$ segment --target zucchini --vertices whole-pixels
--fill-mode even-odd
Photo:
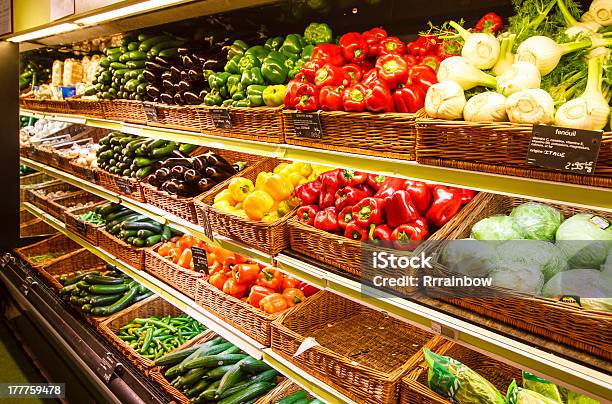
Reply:
[[[249,385],[241,391],[234,394],[218,402],[218,404],[240,404],[263,395],[269,391],[277,385],[271,382],[258,382]]]
[[[235,384],[229,388],[227,389],[221,394],[216,393],[215,395],[215,399],[218,400],[228,397],[244,389],[255,382],[248,380],[244,380]]]
[[[216,393],[215,397],[220,397],[226,390],[235,385],[245,377],[245,373],[241,365],[243,362],[247,361],[251,357],[247,357],[234,364],[223,376],[220,383]]]
[[[156,158],[161,158],[165,157],[171,153],[175,150],[177,145],[176,142],[171,141],[169,142],[168,142],[166,146],[161,147],[157,148],[151,150],[150,155],[151,157]]]
[[[157,54],[161,57],[172,57],[177,55],[178,53],[178,49],[176,48],[169,48],[161,51]]]
[[[147,141],[147,139],[138,139],[134,140],[129,143],[128,144],[126,148],[129,152],[133,152],[143,143]]]
[[[162,225],[158,223],[146,222],[129,222],[121,226],[125,230],[149,230],[154,233],[159,234],[162,230]]]
[[[122,205],[114,203],[109,203],[107,204],[99,206],[101,207],[96,208],[96,213],[97,213],[105,217],[110,214],[116,212],[117,212],[122,209],[123,209]]]
[[[148,158],[142,157],[138,157],[134,159],[134,163],[135,163],[137,167],[143,167],[152,165],[154,161]]]
[[[148,166],[140,168],[135,174],[135,177],[140,180],[147,176],[148,175],[153,171],[153,166]]]
[[[145,40],[139,45],[139,51],[145,52],[150,50],[154,45],[161,43],[170,39],[168,36],[164,35],[160,35],[158,36],[152,37]]]
[[[119,294],[105,295],[99,295],[93,296],[89,298],[89,303],[93,306],[95,307],[100,306],[106,306],[111,304],[115,302],[123,296],[123,295],[124,294],[120,293]]]
[[[133,51],[137,50],[140,44],[139,42],[134,41],[127,43],[127,47],[129,51]]]
[[[172,39],[171,39],[161,42],[160,42],[151,47],[150,51],[148,52],[153,56],[159,56],[161,51],[171,48],[175,48],[174,49],[179,46],[183,43],[183,41]]]
[[[87,313],[88,313],[92,310],[93,306],[91,304],[87,303],[85,303],[85,304],[81,306],[81,310]]]
[[[308,397],[307,393],[303,390],[300,390],[287,396],[276,403],[277,404],[293,404],[298,401],[302,399],[306,399]]]
[[[211,368],[216,366],[220,366],[230,364],[234,364],[247,357],[247,355],[243,354],[218,354],[214,355],[209,355],[197,358],[188,362],[184,366],[185,369],[193,369],[203,367]]]
[[[272,369],[269,365],[262,361],[257,359],[250,357],[246,360],[240,362],[240,366],[242,370],[246,373],[251,374],[257,374]]]
[[[111,277],[100,275],[88,275],[84,277],[84,281],[90,284],[111,285],[119,284],[123,283],[123,280],[118,278]]]
[[[140,33],[137,38],[138,40],[138,41],[142,42],[151,37],[150,36],[150,35],[144,33]]]
[[[162,229],[162,239],[163,241],[167,241],[171,239],[172,237],[172,230],[169,226],[165,225],[164,225]]]
[[[138,238],[134,238],[131,243],[134,246],[138,248],[145,247],[146,245],[146,240]]]
[[[91,274],[94,275],[100,274],[98,273],[100,272],[97,271],[93,272],[82,273],[66,279],[63,285],[65,286],[69,286],[77,283],[81,281],[86,276]]]
[[[112,62],[111,64],[110,62],[110,67],[117,70],[124,69],[128,68],[127,67],[126,65],[120,62]]]
[[[166,145],[167,145],[168,141],[162,139],[159,139],[151,141],[146,145],[146,149],[149,151],[162,147]]]
[[[198,148],[198,146],[185,143],[184,143],[179,146],[179,151],[184,154],[188,154],[192,152],[194,150]]]
[[[121,293],[129,291],[129,285],[122,283],[123,284],[111,285],[97,285],[99,284],[89,286],[89,291],[93,294],[103,294],[108,295]]]
[[[137,79],[130,79],[125,85],[126,90],[130,92],[132,92],[136,90],[136,87],[139,83]]]
[[[146,53],[142,51],[137,50],[133,50],[135,51],[132,51],[127,54],[130,61],[142,61],[142,66],[140,67],[144,67],[144,61],[146,58]]]
[[[146,246],[148,246],[149,247],[161,242],[162,240],[162,236],[158,234],[157,235],[153,235],[149,237],[146,238]]]
[[[129,306],[132,302],[136,296],[138,291],[138,286],[134,286],[128,291],[118,300],[114,303],[108,306],[104,306],[96,307],[92,309],[92,315],[98,315],[107,316],[112,314]]]
[[[67,295],[74,291],[74,290],[78,290],[76,284],[70,284],[72,285],[65,286],[59,290],[59,294],[62,295]]]
[[[136,231],[136,235],[137,237],[145,239],[156,234],[156,233],[150,230],[141,229]],[[127,230],[130,231],[135,231],[133,230]]]
[[[119,69],[114,72],[114,77],[116,78],[120,78],[124,76],[130,69],[124,68],[123,69]]]
[[[107,215],[101,213],[102,216],[104,216],[107,223],[120,219],[129,215],[132,215],[137,213],[129,209],[122,207],[121,208],[123,209],[115,211]]]
[[[110,55],[116,54],[120,54],[121,52],[119,47],[114,47],[116,48],[106,48],[105,52],[107,56]]]
[[[88,283],[83,280],[82,280],[76,283],[77,290],[88,290],[90,286]]]
[[[127,68],[134,69],[143,69],[145,64],[144,60],[131,60],[126,63]],[[137,73],[139,74],[142,72],[140,71]]]

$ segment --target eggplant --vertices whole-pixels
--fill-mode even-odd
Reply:
[[[163,69],[167,69],[170,68],[171,65],[171,61],[167,58],[156,56],[154,60],[156,63],[163,67]]]
[[[143,76],[147,82],[151,83],[155,83],[157,80],[158,76],[153,72],[149,70],[144,70],[143,72]]]
[[[187,91],[183,94],[183,98],[184,98],[186,103],[190,105],[196,105],[201,103],[202,101],[196,94]]]
[[[245,162],[240,161],[233,164],[232,163],[232,167],[238,172],[241,171],[247,167],[245,166],[249,165]]]
[[[202,174],[194,169],[188,169],[184,174],[184,178],[185,182],[193,184],[197,183],[202,177]]]
[[[203,172],[208,166],[208,162],[205,155],[199,155],[201,156],[194,157],[192,161],[192,167],[196,170],[200,172]]]
[[[177,82],[180,81],[180,73],[181,71],[175,66],[171,66],[169,70],[169,71],[171,74],[172,80],[173,82]]]
[[[159,64],[152,61],[146,61],[145,64],[145,69],[149,70],[156,73],[160,73],[164,71],[166,68],[163,66]]]
[[[183,57],[182,55],[182,60],[183,66],[187,68],[191,68],[195,66],[195,64],[192,58],[188,55],[184,55]]]
[[[207,178],[203,178],[198,181],[198,188],[200,192],[205,192],[209,190],[218,184],[213,179]]]
[[[211,58],[202,63],[202,66],[203,70],[207,70],[218,71],[223,70],[224,64],[225,66],[224,60],[226,59],[215,58]]]
[[[167,157],[167,158],[180,159],[185,159],[187,164],[182,164],[189,168],[191,168],[191,163],[190,156],[181,152],[177,149],[174,149]]]
[[[196,82],[200,82],[203,81],[203,75],[201,71],[199,71],[192,69],[187,70],[188,80]]]
[[[189,78],[188,71],[186,70],[182,70],[181,73],[181,81],[185,81],[189,80]]]
[[[168,192],[170,193],[177,194],[179,190],[180,189],[184,189],[184,182],[180,180],[176,179],[172,179],[167,181],[163,184],[163,190]]]
[[[162,83],[165,90],[170,93],[172,94],[176,93],[174,84],[171,81],[167,80],[163,80]]]
[[[185,173],[188,169],[187,167],[179,165],[172,167],[170,171],[173,178],[182,180],[184,177]]]
[[[210,167],[210,166],[205,168],[204,173],[205,176],[218,182],[220,182],[230,177],[231,175],[227,172],[223,170],[218,167]]]
[[[177,53],[180,55],[185,55],[189,52],[189,48],[185,47],[180,47],[177,49]]]
[[[161,76],[162,81],[163,80],[167,80],[171,82],[172,80],[172,73],[171,75],[170,71],[164,71]]]
[[[161,94],[160,95],[160,99],[162,103],[169,104],[174,104],[174,101],[173,96],[167,93],[163,93]]]
[[[150,184],[158,188],[163,183],[159,181],[154,174],[149,174],[144,180],[145,182]]]
[[[155,171],[154,174],[155,178],[160,182],[164,182],[170,178],[170,169],[166,167],[162,167]]]
[[[185,105],[185,103],[186,103],[182,93],[181,92],[177,92],[174,96],[174,100],[177,105]]]
[[[209,166],[217,167],[233,175],[236,171],[229,162],[222,157],[216,154],[212,153],[206,155],[207,161]]]
[[[208,89],[204,89],[202,90],[201,90],[198,96],[199,98],[203,100],[205,96],[209,93],[209,90]]]
[[[153,98],[156,98],[160,96],[161,92],[159,88],[153,85],[149,85],[146,87],[146,91],[147,95]]]
[[[186,167],[186,169],[192,168],[192,163],[191,159],[182,157],[183,158],[177,158],[173,157],[167,159],[161,163],[161,167],[170,169],[176,166],[181,166]]]
[[[185,91],[190,91],[192,87],[192,86],[189,82],[185,81],[180,81],[178,84],[179,90],[184,92]]]

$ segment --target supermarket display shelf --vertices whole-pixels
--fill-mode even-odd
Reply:
[[[324,384],[289,362],[284,360],[272,353],[261,344],[241,332],[232,326],[208,312],[188,297],[170,287],[161,281],[144,271],[133,268],[110,254],[86,241],[77,235],[67,230],[63,223],[30,203],[24,203],[24,207],[30,212],[43,220],[71,239],[107,262],[113,265],[185,313],[206,325],[210,329],[234,344],[255,358],[262,359],[287,376],[314,395],[328,403],[354,403],[350,399],[332,388]]]
[[[293,160],[345,168],[349,168],[388,175],[424,180],[501,194],[529,198],[547,202],[560,202],[577,206],[612,212],[612,189],[585,186],[517,177],[424,165],[412,161],[408,161],[316,149],[284,144],[275,144],[215,136],[193,132],[131,124],[95,118],[61,114],[47,114],[21,109],[22,115],[68,122],[109,129],[146,137],[164,139]]]

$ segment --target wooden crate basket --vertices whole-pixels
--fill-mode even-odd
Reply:
[[[68,183],[62,182],[58,180],[53,182],[45,183],[33,187],[26,192],[26,201],[31,203],[48,213],[53,214],[53,213],[50,203],[53,198],[48,198],[50,197],[41,195],[36,191],[43,190],[48,194],[50,192],[65,191],[70,193],[63,196],[73,195],[81,191],[80,190]]]
[[[79,191],[70,195],[58,198],[52,199],[48,202],[49,213],[55,217],[60,219],[65,222],[65,218],[64,218],[66,211],[72,208],[76,205],[80,203],[87,203],[92,202],[96,204],[102,201],[102,199],[96,195],[83,191]]]
[[[54,228],[41,219],[36,219],[31,221],[20,223],[20,238],[25,238],[45,236],[53,235],[59,232]]]
[[[87,241],[96,246],[99,244],[98,239],[98,234],[101,227],[92,223],[84,221],[79,218],[79,215],[94,210],[96,206],[104,203],[102,202],[90,207],[71,209],[66,210],[64,217],[64,222],[67,229],[79,235]]]
[[[198,222],[194,203],[195,199],[201,199],[206,197],[209,193],[214,192],[214,188],[195,197],[186,198],[163,191],[147,183],[143,182],[142,189],[146,203],[158,207],[164,211],[193,223],[197,224]],[[213,148],[201,148],[205,151],[209,150],[222,157],[232,164],[236,162],[246,162],[248,167],[233,176],[242,176],[245,170],[263,160],[260,156],[239,152]]]
[[[91,183],[96,184],[97,182],[96,170],[94,168],[77,164],[75,160],[70,161],[71,170],[74,175]]]
[[[483,123],[459,121],[450,121],[427,118],[421,111],[417,120],[418,139],[417,144],[417,161],[423,164],[505,175],[517,176],[551,181],[612,188],[612,131],[603,134],[595,175],[580,175],[551,170],[527,164],[526,159],[533,126],[528,124],[518,124],[507,122]]]
[[[530,296],[506,289],[492,287],[496,297],[457,297],[461,291],[455,293],[447,288],[440,296],[441,300],[512,326],[603,358],[612,361],[612,313],[585,309],[573,305],[542,297]],[[527,202],[528,200],[500,195],[494,195],[491,199],[457,226],[447,235],[446,240],[455,240],[469,237],[472,226],[480,220],[494,215],[509,214],[514,206]],[[562,212],[566,218],[578,213],[593,212],[589,210],[565,205],[549,204]],[[435,265],[434,269],[441,276],[447,276],[451,273],[441,265]],[[607,213],[594,211],[594,213],[606,217]],[[443,248],[444,242],[438,247]]]
[[[355,276],[362,276],[361,268],[364,264],[361,259],[362,255],[362,248],[368,248],[359,241],[352,240],[340,235],[336,235],[303,223],[294,216],[288,222],[289,228],[291,249]],[[427,240],[442,240],[458,225],[471,215],[476,208],[490,199],[492,195],[480,192],[467,204],[447,223],[431,235]]]
[[[197,280],[206,278],[204,274],[190,269],[185,269],[161,256],[156,252],[158,248],[145,248],[145,270],[187,296],[195,300],[197,288]]]
[[[147,125],[151,126],[169,128],[194,132],[199,132],[199,122],[192,108],[188,106],[170,105],[161,103],[145,102],[145,105],[155,109],[157,119],[154,119],[151,115],[147,115]]]
[[[67,101],[65,100],[46,100],[46,112],[55,113],[67,114],[71,114],[71,111]]]
[[[227,108],[231,119],[231,128],[217,128],[213,120],[211,110],[216,109],[221,107],[210,107],[201,105],[191,107],[198,119],[200,131],[203,134],[242,139],[260,141],[270,143],[284,143],[284,137],[282,111],[281,107],[234,108]]]
[[[123,100],[118,99],[114,100],[107,100],[101,101],[105,119],[146,125],[147,121],[143,102],[132,100]]]
[[[23,260],[28,263],[31,267],[35,268],[50,265],[59,260],[64,256],[73,252],[81,248],[78,244],[62,234],[58,234],[35,243],[15,249],[15,253]],[[37,263],[32,261],[30,257],[37,256],[52,253],[62,253],[62,254],[53,259],[46,261]]]
[[[144,270],[144,248],[137,248],[112,235],[101,228],[98,229],[98,246],[108,253],[120,259],[120,260],[136,269],[140,270]]]
[[[104,118],[104,112],[101,101],[93,99],[73,98],[69,98],[67,101],[70,110],[72,114],[81,115],[87,117],[100,118]]]
[[[415,160],[417,140],[415,122],[415,114],[403,113],[397,113],[375,114],[367,112],[322,111],[319,116],[322,130],[322,137],[313,139],[299,136],[295,128],[294,119],[295,111],[284,110],[283,115],[283,126],[286,143],[295,145],[327,150],[406,160]]]
[[[448,356],[464,364],[493,384],[504,397],[509,386],[513,380],[521,380],[522,375],[520,370],[511,366],[452,342],[447,342],[432,351],[438,354]],[[402,379],[400,402],[402,404],[446,404],[450,403],[449,399],[442,396],[431,390],[428,385],[428,366],[426,362],[422,351],[418,353],[417,365],[407,376]]]
[[[26,104],[29,110],[30,109],[39,112],[51,112],[48,108],[49,103],[47,102],[50,100],[44,99],[40,99],[32,97],[26,99]]]
[[[328,291],[322,291],[279,317],[272,325],[272,349],[297,366],[359,403],[396,403],[399,397],[401,378],[414,369],[419,351],[424,347],[432,348],[439,345],[443,339],[413,326]],[[298,355],[295,355],[302,343],[309,337],[314,339],[318,344]]]
[[[145,202],[144,194],[143,193],[141,183],[133,178],[115,175],[101,169],[95,169],[97,183],[108,190],[128,197],[138,202]],[[120,188],[118,182],[126,183],[127,187]]]
[[[60,289],[64,286],[59,282],[60,275],[73,276],[76,271],[87,272],[97,271],[104,272],[106,263],[100,258],[83,248],[65,255],[51,263],[35,268],[55,289]]]
[[[287,378],[280,383],[264,397],[255,402],[255,404],[275,404],[279,401],[288,396],[300,390],[304,390],[302,388],[291,380]],[[307,393],[307,397],[309,400],[313,400],[316,398],[311,395]]]
[[[44,173],[37,173],[29,174],[25,176],[20,177],[20,199],[22,202],[26,201],[26,194],[27,190],[37,186],[43,183],[47,183],[55,180],[54,178]]]
[[[212,230],[221,235],[238,240],[247,245],[255,247],[259,250],[271,255],[276,255],[289,246],[289,229],[287,223],[294,212],[289,213],[272,223],[266,223],[258,222],[216,209],[211,206],[214,202],[215,195],[227,188],[229,181],[225,181],[215,187],[203,198],[196,198],[195,202],[198,224],[204,227],[209,226]],[[283,161],[275,158],[268,158],[240,173],[240,176],[249,179],[255,184],[257,176],[260,172],[272,172],[275,167]]]

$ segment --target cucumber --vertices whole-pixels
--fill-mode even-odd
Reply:
[[[293,404],[298,401],[302,399],[306,399],[308,397],[307,393],[303,390],[300,390],[287,396],[276,403],[277,404]]]
[[[110,62],[110,67],[117,70],[123,69],[127,69],[127,66],[124,64],[120,62],[112,62],[111,64]]]
[[[88,290],[93,294],[101,294],[108,295],[121,293],[129,291],[129,286],[124,283],[116,285],[91,285]]]
[[[184,143],[179,146],[179,150],[181,153],[188,154],[192,152],[194,150],[198,148],[198,146],[185,143]]]
[[[235,385],[240,381],[245,378],[245,373],[241,365],[243,362],[247,361],[251,357],[246,357],[232,366],[224,375],[222,378],[216,393],[215,397],[220,397],[226,390]]]
[[[135,173],[135,177],[140,180],[141,179],[142,179],[148,175],[153,171],[153,166],[147,166],[141,168]]]
[[[145,79],[141,79],[139,76],[138,79],[140,83],[136,88],[137,95],[138,94],[145,94],[147,84],[142,81]]]
[[[177,55],[178,53],[178,49],[176,48],[169,48],[163,50],[158,53],[158,56],[163,57],[172,57]]]
[[[137,38],[140,42],[144,41],[149,38],[150,38],[150,35],[144,33],[140,33]]]
[[[269,365],[262,361],[257,359],[250,357],[246,360],[240,362],[240,366],[242,370],[246,373],[251,374],[258,374],[265,371],[272,369]]]
[[[139,42],[134,41],[127,43],[127,47],[129,51],[133,51],[137,50],[140,44]]]
[[[274,369],[272,369],[263,372],[255,376],[252,376],[249,380],[252,382],[271,381],[275,381],[276,377],[280,375],[280,373]]]
[[[88,284],[93,285],[91,284],[112,285],[119,284],[123,283],[123,280],[118,278],[111,277],[100,275],[88,275],[84,277],[84,279]]]
[[[188,362],[184,366],[185,369],[193,369],[201,367],[205,367],[210,368],[230,364],[234,364],[247,357],[247,355],[243,354],[218,354],[216,355],[211,355],[200,357]]]
[[[109,55],[116,54],[120,54],[121,52],[119,47],[114,47],[116,48],[106,48],[105,52],[107,56]]]
[[[214,400],[215,394],[216,394],[216,390],[221,380],[217,380],[211,384],[198,396],[198,400],[210,401]]]
[[[172,231],[170,227],[166,225],[164,225],[162,231],[162,239],[163,241],[167,241],[171,239],[172,237]]]
[[[216,400],[220,400],[230,396],[244,389],[255,382],[248,380],[244,380],[237,383],[231,387],[227,389],[221,394],[216,394],[215,397]]]
[[[115,302],[123,296],[123,295],[124,294],[120,293],[119,294],[107,295],[97,295],[89,298],[89,303],[93,306],[104,306],[109,305]]]
[[[104,205],[102,205],[98,208],[96,208],[96,213],[97,213],[105,217],[110,214],[116,212],[120,211],[123,208],[122,205],[113,203],[108,203]]]
[[[145,247],[146,245],[146,240],[138,238],[134,238],[131,243],[134,246],[138,248]]]
[[[138,50],[144,52],[148,51],[155,45],[159,43],[161,43],[170,39],[168,36],[164,35],[160,35],[158,36],[152,37],[145,40],[140,44]]]
[[[134,159],[134,162],[137,167],[141,167],[150,166],[152,163],[153,165],[153,160],[143,157],[138,157]]]
[[[133,92],[134,90],[135,92],[136,86],[140,83],[135,79],[130,79],[126,84],[125,86],[127,91]]]
[[[234,365],[223,365],[225,366],[220,366],[210,370],[206,373],[206,378],[209,380],[217,380],[221,379],[226,372],[231,369]]]
[[[158,234],[157,235],[153,235],[149,237],[146,238],[146,246],[148,246],[149,247],[161,242],[162,240],[162,236]]]
[[[123,77],[130,69],[124,68],[122,69],[116,70],[114,73],[114,77],[119,78]]]
[[[135,51],[132,51],[127,54],[130,61],[142,61],[142,67],[144,67],[144,61],[146,58],[146,53],[142,51],[137,50],[133,50]]]
[[[185,387],[190,387],[199,381],[206,373],[208,369],[202,368],[198,368],[196,369],[191,369],[180,378],[178,382],[178,386]]]
[[[168,144],[168,141],[161,139],[156,139],[158,140],[154,140],[147,143],[146,148],[149,152],[150,151],[154,149],[162,147]]]
[[[199,394],[206,390],[211,383],[209,380],[205,379],[201,379],[195,383],[192,387],[185,392],[185,395],[189,398],[197,397]]]
[[[169,141],[166,146],[161,147],[151,150],[150,155],[151,157],[156,158],[161,158],[165,157],[171,153],[175,150],[177,145],[176,142],[175,142]]]
[[[178,352],[172,352],[165,355],[155,361],[155,364],[159,366],[167,366],[177,364],[186,359],[186,358],[200,349],[204,349],[221,344],[223,340],[220,336],[214,339],[203,344],[201,344],[182,350]]]
[[[179,40],[170,39],[156,44],[152,47],[151,48],[149,52],[152,56],[158,56],[163,50],[171,48],[175,48],[179,46],[184,42]]]
[[[126,63],[127,68],[134,69],[143,69],[145,64],[144,60],[131,60]],[[141,73],[141,71],[139,71],[134,77],[134,79],[137,75]]]
[[[174,366],[166,371],[165,376],[167,377],[171,377],[185,373],[188,369],[185,368],[185,365],[199,358],[211,355],[218,354],[224,350],[229,346],[234,345],[228,342],[225,342],[210,346],[204,346],[207,344],[203,344],[200,349],[190,355],[179,364]]]
[[[241,391],[234,394],[218,402],[218,404],[240,404],[263,395],[276,386],[276,384],[271,382],[258,382],[249,385]]]

